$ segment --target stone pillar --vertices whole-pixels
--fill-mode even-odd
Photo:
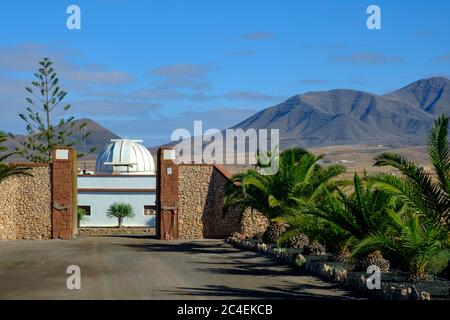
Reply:
[[[77,154],[75,148],[57,148],[53,150],[52,159],[52,237],[66,240],[72,239],[76,232],[77,188],[77,177],[76,166]]]
[[[157,210],[156,235],[158,239],[170,240],[179,238],[178,237],[178,165],[174,163],[176,156],[175,150],[171,147],[162,147],[158,150],[157,163]]]

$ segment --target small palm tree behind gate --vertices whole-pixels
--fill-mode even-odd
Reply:
[[[126,218],[133,218],[134,216],[133,208],[130,204],[122,203],[113,203],[109,208],[107,212],[107,217],[110,218],[117,218],[118,220],[118,228],[122,228],[123,224],[123,220]]]

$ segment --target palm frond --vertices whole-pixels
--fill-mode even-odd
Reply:
[[[428,142],[428,151],[437,176],[442,189],[446,191],[448,196],[450,193],[450,154],[448,140],[448,133],[449,119],[447,116],[443,115],[436,120],[431,132]]]
[[[32,174],[28,172],[31,168],[26,167],[22,166],[13,166],[2,164],[0,164],[0,181],[2,181],[9,177],[17,175],[32,176]]]
[[[444,219],[448,219],[450,212],[450,200],[444,191],[440,187],[438,183],[433,181],[431,176],[422,168],[398,155],[384,154],[377,157],[377,165],[385,165],[390,164],[401,170],[405,177],[400,178],[387,174],[377,174],[369,176],[368,180],[375,184],[379,188],[396,196],[407,202],[410,206],[420,211],[427,216],[428,220],[441,224]]]

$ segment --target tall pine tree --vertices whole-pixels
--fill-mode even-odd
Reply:
[[[27,140],[22,143],[23,148],[22,155],[32,162],[47,163],[51,161],[52,153],[52,148],[60,146],[65,146],[69,147],[74,146],[91,134],[87,132],[79,138],[75,138],[75,134],[86,127],[86,123],[77,124],[74,120],[74,117],[62,118],[56,120],[53,118],[60,117],[71,108],[70,104],[63,105],[62,102],[68,93],[59,88],[59,80],[53,67],[53,63],[48,57],[39,62],[39,66],[38,72],[34,73],[36,80],[32,82],[32,87],[25,87],[30,96],[25,99],[29,105],[27,108],[27,114],[22,114],[18,115],[26,122],[26,128],[28,133]]]

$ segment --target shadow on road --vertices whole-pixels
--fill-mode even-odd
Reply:
[[[115,234],[111,235],[107,235],[102,237],[119,238],[125,238],[133,239],[152,240],[156,240],[156,236],[151,234],[129,234]]]
[[[165,242],[161,241],[159,242],[154,242],[147,244],[120,244],[120,246],[125,246],[131,248],[133,248],[138,251],[155,252],[170,252],[177,253],[200,254],[229,254],[235,252],[240,252],[240,250],[231,247],[224,243],[220,244],[211,245],[211,243],[203,242],[180,242],[176,241],[170,242]]]
[[[343,290],[339,285],[329,282],[320,280],[318,277],[312,276],[305,271],[275,262],[254,252],[240,250],[222,242],[194,241],[179,241],[167,242],[153,241],[147,244],[121,244],[138,251],[149,252],[180,253],[184,255],[195,255],[187,263],[195,268],[195,274],[209,275],[204,279],[216,279],[219,274],[221,284],[207,284],[197,287],[180,287],[159,291],[174,296],[222,298],[267,299],[292,299],[315,300],[321,299],[336,300],[362,299],[366,297],[350,291]],[[247,284],[248,288],[241,287]]]
[[[218,299],[224,298],[259,299],[288,300],[356,300],[361,298],[351,295],[343,295],[339,296],[330,294],[325,291],[329,290],[333,290],[335,286],[331,286],[326,288],[318,288],[314,285],[287,285],[280,287],[267,286],[260,289],[249,289],[237,288],[221,285],[209,285],[202,288],[177,288],[177,290],[167,290],[163,292],[167,294],[171,294],[179,296],[214,297]],[[317,292],[322,291],[323,293]]]

